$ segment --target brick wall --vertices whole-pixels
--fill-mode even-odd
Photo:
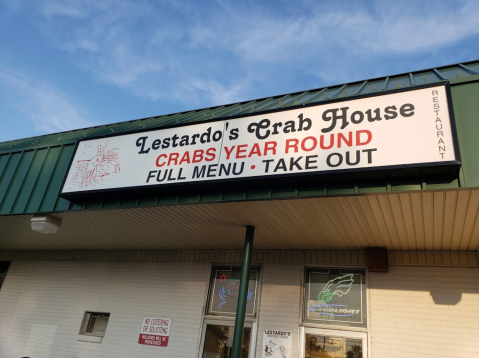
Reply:
[[[0,294],[0,344],[0,358],[19,358],[25,356],[36,358],[56,357],[60,358],[113,357],[166,357],[196,357],[202,321],[205,294],[211,265],[202,263],[116,263],[94,262],[13,262]],[[151,347],[137,344],[141,324],[143,316],[172,317],[171,337],[167,348]],[[106,333],[101,344],[77,341],[78,333],[85,310],[107,312],[111,314]]]
[[[373,358],[403,357],[414,358],[442,357],[475,358],[479,357],[479,269],[392,266],[388,274],[370,273],[370,296],[371,318],[370,331]]]

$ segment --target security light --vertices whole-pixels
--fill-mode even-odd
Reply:
[[[62,223],[61,219],[59,219],[50,215],[34,215],[31,220],[31,226],[32,230],[45,234],[52,234],[56,233],[59,228],[61,227]]]

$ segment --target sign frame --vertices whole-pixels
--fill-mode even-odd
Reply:
[[[208,120],[168,125],[152,128],[135,130],[112,134],[95,136],[85,139],[77,139],[75,143],[75,147],[60,188],[59,196],[65,198],[70,198],[79,195],[91,195],[115,192],[153,190],[164,188],[178,187],[186,185],[192,186],[205,184],[235,182],[266,179],[293,178],[298,178],[304,176],[340,175],[346,173],[352,173],[370,171],[383,171],[387,170],[430,167],[442,167],[455,166],[459,167],[462,163],[460,153],[450,87],[450,83],[447,81],[442,81],[398,89],[376,92],[355,96],[351,96],[283,108],[237,115],[214,118]],[[313,107],[367,98],[378,97],[397,93],[408,92],[435,87],[444,87],[447,101],[452,140],[455,156],[454,160],[439,162],[418,163],[357,168],[350,168],[326,171],[322,170],[314,171],[307,171],[299,173],[287,173],[271,175],[263,175],[234,178],[218,179],[209,179],[194,181],[121,187],[117,188],[98,189],[78,191],[74,191],[62,193],[66,186],[66,182],[81,142],[99,139],[104,139],[131,134],[144,133],[175,128],[179,128],[201,124],[211,123],[274,113],[278,113],[297,109]]]

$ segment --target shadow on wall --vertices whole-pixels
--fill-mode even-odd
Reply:
[[[479,268],[430,267],[390,266],[388,273],[370,273],[370,289],[374,290],[401,291],[411,291],[411,300],[414,300],[415,292],[428,292],[433,301],[437,305],[444,305],[453,306],[459,304],[464,298],[464,294],[479,295]]]
[[[440,305],[455,305],[457,304],[461,301],[462,297],[462,292],[458,292],[448,293],[446,294],[442,292],[438,293],[439,292],[430,292],[430,294],[435,304]]]

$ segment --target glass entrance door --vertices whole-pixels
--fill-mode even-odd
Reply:
[[[358,332],[341,331],[325,329],[303,328],[302,331],[302,342],[301,346],[302,350],[302,358],[367,358],[367,350],[366,333]]]
[[[223,321],[221,324],[207,323],[203,346],[203,351],[202,358],[230,358],[234,333],[234,325]],[[242,343],[241,358],[248,358],[250,354],[251,335],[252,327],[246,323],[244,329]]]

